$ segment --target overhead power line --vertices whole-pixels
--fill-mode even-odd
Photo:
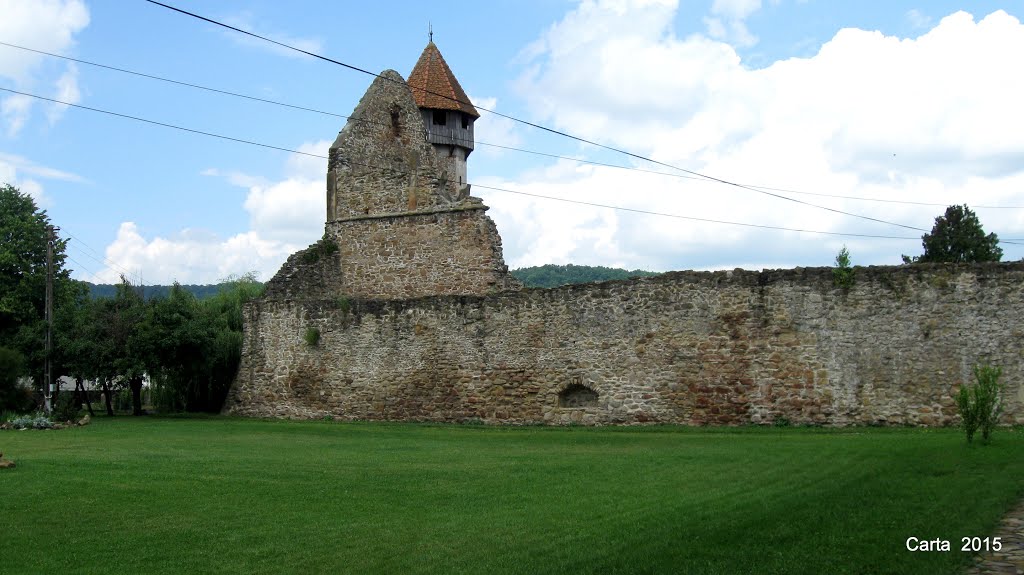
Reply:
[[[72,107],[123,118],[179,130],[231,141],[298,154],[320,158],[327,158],[324,156],[247,140],[179,126],[129,115],[62,101],[33,94],[0,87],[0,90],[15,94],[21,95]]]
[[[794,232],[819,234],[848,237],[907,240],[919,240],[919,237],[895,236],[835,232],[801,229],[767,225],[746,223],[695,217],[612,205],[549,196],[478,184],[471,184],[476,188],[481,188],[495,191],[589,206],[643,214],[667,217],[708,223],[732,225],[755,228]]]
[[[119,264],[101,254],[78,237],[74,235],[65,227],[62,230],[66,236],[75,241],[68,244],[71,246],[81,246],[80,254],[104,266],[113,270],[126,277],[133,277],[135,274]]]
[[[481,188],[539,198],[630,212],[728,225],[827,235],[864,238],[916,240],[920,238],[912,237],[821,231],[708,219],[608,205],[517,191],[477,184],[470,184]],[[323,159],[328,159],[327,156],[252,141],[142,118],[62,101],[0,87],[0,91],[4,91],[85,110],[122,118],[219,139]],[[409,171],[399,170],[383,166],[353,162],[356,165],[408,175]]]
[[[285,103],[231,91],[219,89],[183,81],[171,79],[155,75],[71,57],[0,41],[0,45],[27,51],[73,62],[101,68],[123,73],[197,89],[251,100],[326,115],[347,119],[350,117],[317,109]]]
[[[593,141],[484,107],[475,106],[480,110],[544,131],[664,167],[726,185],[748,190],[757,193],[843,215],[917,231],[928,232],[925,229],[871,217],[815,204],[769,191],[748,186],[683,168],[618,148]],[[397,81],[365,69],[250,32],[222,22],[154,0],[144,0],[150,3],[233,31],[253,37],[308,56],[377,78],[393,82]],[[424,89],[424,92],[459,103],[474,106],[471,102],[460,100],[451,96]]]
[[[95,62],[0,41],[0,45],[122,73],[210,92],[308,112],[386,127],[391,125],[383,123],[315,108],[283,102],[180,80],[171,79],[157,75]],[[476,145],[585,164],[669,177],[699,181],[708,181],[704,177],[646,169],[533,150],[482,141],[477,140]],[[908,205],[947,207],[950,203],[925,202],[885,199],[802,191],[746,183],[741,185],[747,188],[829,198]],[[974,205],[974,209],[1024,209],[1024,206]]]

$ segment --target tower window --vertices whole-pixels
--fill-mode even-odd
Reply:
[[[461,116],[461,121],[463,130],[464,129],[468,129],[469,125],[469,118],[468,114],[463,113]]]
[[[447,122],[447,115],[446,111],[440,110],[433,111],[433,116],[432,123],[435,125],[444,126]]]

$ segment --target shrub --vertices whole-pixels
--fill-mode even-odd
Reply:
[[[351,303],[348,298],[344,296],[339,296],[336,301],[338,309],[343,313],[348,313],[351,307]]]
[[[315,264],[323,258],[329,257],[339,251],[338,245],[333,240],[324,238],[303,251],[301,257],[301,261],[305,264]]]
[[[32,427],[35,429],[50,429],[54,427],[53,422],[49,418],[41,414],[36,416],[32,423]]]
[[[131,391],[128,389],[122,389],[114,391],[112,398],[113,410],[120,412],[125,412],[133,410],[133,403]]]
[[[972,386],[965,385],[960,388],[957,398],[957,404],[968,443],[971,443],[976,432],[981,429],[983,441],[987,443],[998,420],[1002,408],[1000,396],[1001,386],[998,382],[1002,368],[985,365],[973,367],[976,384]]]
[[[321,334],[319,329],[314,327],[308,327],[304,335],[304,339],[307,345],[311,347],[315,347],[319,343]]]
[[[52,413],[52,418],[57,421],[76,421],[79,417],[81,409],[81,404],[77,402],[75,394],[71,392],[64,392],[59,394],[53,406]]]
[[[53,427],[51,420],[44,415],[40,414],[33,415],[26,415],[17,417],[10,422],[15,429],[49,429]]]
[[[833,273],[833,281],[836,286],[845,289],[849,289],[854,284],[854,274],[851,264],[851,260],[849,252],[845,244],[835,258],[835,266],[832,271]]]

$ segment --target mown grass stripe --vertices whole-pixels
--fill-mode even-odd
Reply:
[[[266,421],[225,418],[99,418],[89,427],[60,432],[0,432],[0,448],[20,466],[0,475],[1,558],[9,572],[276,573],[347,572],[467,573],[955,573],[970,557],[960,553],[912,554],[903,548],[906,536],[936,537],[983,536],[1024,492],[1024,431],[1000,430],[991,446],[967,446],[958,430],[883,429],[495,428],[470,426]]]

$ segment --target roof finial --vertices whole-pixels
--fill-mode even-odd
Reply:
[[[428,32],[429,42],[432,43],[433,33],[432,29],[432,25],[433,24],[428,21]]]

